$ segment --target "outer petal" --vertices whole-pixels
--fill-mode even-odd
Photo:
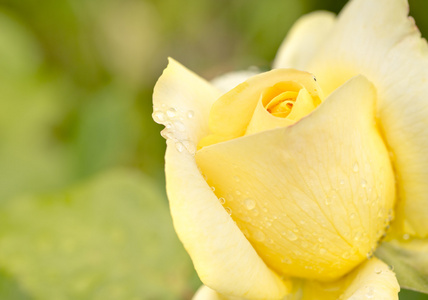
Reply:
[[[242,298],[224,296],[204,285],[198,289],[198,290],[192,299],[193,300],[246,300]]]
[[[350,282],[340,299],[359,300],[371,299],[382,300],[393,300],[398,299],[398,293],[400,288],[394,273],[390,270],[386,264],[376,258],[372,258],[372,259],[364,263],[347,276],[346,281]]]
[[[153,95],[153,106],[154,108],[153,117],[156,122],[165,125],[166,129],[163,132],[163,137],[170,138],[178,143],[186,141],[185,145],[190,147],[197,143],[200,138],[208,133],[208,125],[207,120],[212,103],[215,102],[221,93],[209,83],[192,72],[171,58],[169,58],[169,64],[156,84]],[[178,144],[179,149],[183,144]]]
[[[393,174],[387,150],[375,125],[375,89],[362,75],[350,80],[322,103],[315,111],[292,126],[262,132],[202,148],[196,154],[196,159],[201,170],[207,177],[207,181],[214,187],[217,196],[226,198],[226,205],[232,209],[232,216],[269,266],[285,275],[322,280],[332,280],[344,275],[361,262],[376,244],[389,220],[387,210],[392,210],[395,195]]]
[[[302,70],[306,70],[307,66],[311,59],[325,42],[335,23],[335,16],[333,13],[324,11],[320,11],[311,13],[300,18],[291,29],[285,40],[283,42],[280,47],[273,63],[273,68],[294,68]]]
[[[246,80],[255,75],[259,74],[260,72],[256,70],[242,70],[244,71],[240,71],[227,73],[218,77],[214,78],[211,82],[214,86],[224,93],[227,92]]]
[[[354,74],[365,74],[378,90],[378,112],[384,136],[392,152],[397,178],[399,201],[397,209],[397,227],[402,231],[422,237],[428,237],[428,95],[428,54],[426,41],[420,38],[420,34],[412,19],[407,17],[408,5],[406,0],[355,0],[350,2],[340,15],[330,37],[314,57],[312,63],[308,64],[308,70],[314,73],[323,89],[328,94]]]
[[[162,112],[166,110],[164,122],[168,130],[166,160],[166,171],[167,192],[175,228],[178,235],[193,260],[196,269],[202,281],[208,286],[225,295],[238,296],[244,296],[249,299],[279,299],[286,294],[287,288],[282,280],[272,271],[267,267],[230,217],[202,176],[195,161],[194,157],[188,149],[207,129],[206,123],[210,106],[218,94],[210,85],[177,63],[171,60],[169,65],[155,87],[154,95],[155,111]],[[192,118],[186,118],[182,116],[191,109],[193,113]]]
[[[369,299],[380,300],[393,300],[398,299],[398,293],[400,288],[394,273],[388,267],[385,263],[376,258],[372,258],[362,264],[347,275],[337,281],[328,283],[323,283],[312,281],[303,281],[293,294],[287,297],[286,300],[365,300]]]

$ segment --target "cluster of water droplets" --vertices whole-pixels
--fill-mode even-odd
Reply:
[[[166,127],[161,131],[161,135],[167,140],[174,141],[177,151],[182,152],[186,150],[193,155],[194,155],[196,151],[196,147],[195,143],[190,140],[186,131],[186,123],[190,119],[194,118],[194,112],[191,110],[182,110],[178,108],[172,107],[168,107],[164,104],[162,104],[161,107],[154,108],[154,111],[152,115],[153,119],[156,123],[164,125]]]

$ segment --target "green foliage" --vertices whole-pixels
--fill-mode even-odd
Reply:
[[[166,299],[186,298],[194,291],[188,284],[192,280],[193,272],[190,260],[176,237],[166,205],[158,188],[146,177],[135,171],[119,170],[109,172],[77,186],[52,195],[19,197],[1,205],[0,222],[0,267],[13,277],[0,276],[0,298],[5,300],[7,293],[14,293],[24,299],[27,294],[34,299]],[[13,282],[14,289],[10,291],[8,281]]]

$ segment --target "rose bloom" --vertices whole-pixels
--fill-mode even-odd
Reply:
[[[172,59],[157,83],[154,92],[154,120],[166,126],[161,134],[167,139],[166,168],[167,193],[176,232],[187,250],[204,285],[195,295],[195,299],[398,299],[399,286],[394,273],[372,253],[385,239],[426,238],[428,234],[428,64],[427,47],[412,19],[408,17],[408,3],[404,0],[352,0],[337,17],[327,12],[316,12],[303,17],[294,26],[280,48],[271,71],[258,74],[248,71],[228,74],[209,83]]]

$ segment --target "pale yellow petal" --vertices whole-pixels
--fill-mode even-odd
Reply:
[[[245,70],[227,73],[218,77],[214,78],[211,82],[216,88],[225,93],[232,89],[246,80],[251,77],[260,73],[258,70],[254,69],[255,70]]]
[[[156,122],[165,125],[166,129],[163,132],[163,136],[175,141],[178,147],[188,147],[191,151],[199,139],[208,133],[208,123],[207,121],[212,103],[220,96],[221,92],[209,83],[174,60],[170,58],[168,66],[158,80],[154,89],[153,98],[153,117]]]
[[[201,136],[207,133],[207,118],[212,103],[220,93],[208,83],[170,58],[170,63],[157,83],[154,92],[154,117],[161,123],[166,125],[167,136],[166,166],[165,170],[168,196],[175,229],[178,235],[192,259],[201,280],[208,286],[225,295],[236,296],[244,296],[250,299],[270,298],[278,299],[286,294],[287,288],[282,280],[272,271],[267,267],[230,217],[202,176],[200,172],[190,149]],[[155,115],[161,111],[163,115]]]
[[[290,30],[290,31],[280,47],[273,63],[273,68],[294,68],[302,70],[306,70],[307,65],[326,40],[328,35],[335,23],[335,15],[332,13],[324,11],[317,11],[304,16],[299,19]]]
[[[349,300],[365,300],[369,299],[380,300],[393,300],[398,299],[398,293],[400,288],[394,273],[388,267],[384,262],[376,258],[373,258],[364,262],[359,266],[344,277],[335,282],[325,283],[310,281],[302,282],[299,289],[292,295],[286,298],[286,300]]]
[[[200,278],[204,284],[225,295],[243,297],[250,299],[259,299],[263,298],[278,299],[284,296],[287,292],[287,287],[275,273],[268,268],[236,225],[202,176],[196,164],[194,156],[184,151],[180,152],[168,142],[166,157],[166,171],[167,192],[174,224],[177,233],[191,257]]]
[[[262,132],[202,148],[196,154],[197,163],[210,185],[214,186],[216,195],[226,199],[226,205],[232,209],[232,216],[263,259],[279,273],[300,277],[322,280],[334,279],[344,275],[370,255],[389,220],[388,212],[394,206],[394,178],[387,150],[376,126],[375,119],[375,89],[362,75],[349,81],[329,97],[310,115],[291,126]]]
[[[315,74],[324,91],[328,94],[349,78],[356,74],[363,74],[375,85],[378,92],[378,114],[384,136],[394,158],[394,167],[396,171],[399,201],[396,211],[398,217],[394,228],[403,233],[408,233],[421,237],[428,237],[428,95],[428,54],[426,41],[422,39],[413,19],[408,18],[408,4],[406,0],[352,0],[339,16],[336,24],[323,48],[318,50],[307,70]]]
[[[394,300],[398,299],[398,293],[400,288],[394,273],[389,268],[385,263],[376,258],[372,258],[360,266],[349,274],[346,279],[349,283],[349,284],[344,292],[341,296],[343,300],[364,300],[368,299],[385,300]]]
[[[235,297],[230,297],[222,295],[204,285],[202,285],[195,294],[192,300],[244,300],[246,299]]]

